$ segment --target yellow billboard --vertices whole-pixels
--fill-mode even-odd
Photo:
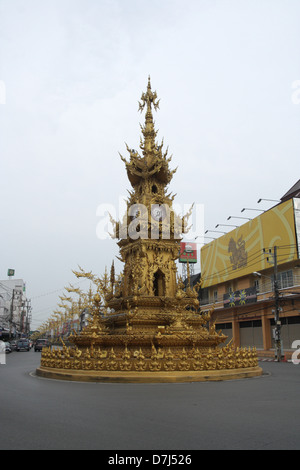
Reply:
[[[293,198],[276,206],[250,221],[214,241],[205,245],[201,250],[201,269],[202,287],[204,288],[247,275],[253,272],[271,268],[263,249],[269,250],[277,246],[277,257],[278,265],[292,261],[298,258],[298,254],[296,242],[296,235]]]

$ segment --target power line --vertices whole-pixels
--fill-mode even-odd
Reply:
[[[226,273],[229,274],[232,272],[237,272],[237,271],[245,269],[245,267],[241,267],[236,269],[230,268],[231,269],[225,268],[208,276],[201,278],[204,279],[210,279],[218,275],[221,275]],[[253,261],[253,260],[258,258],[264,254],[262,253],[260,249],[259,251],[254,252],[248,259],[248,261],[250,257],[250,260]],[[253,257],[255,258],[251,259]]]
[[[50,295],[55,294],[55,293],[63,291],[66,288],[64,287],[53,291],[52,291],[42,294],[39,295],[34,297],[31,297],[31,300],[33,300]],[[90,279],[82,279],[82,280],[75,283],[73,284],[76,285],[77,285],[87,281],[90,281],[91,283]]]
[[[220,277],[225,274],[229,275],[233,273],[239,273],[237,272],[242,271],[246,268],[248,268],[254,266],[257,262],[256,260],[262,256],[264,257],[267,253],[265,253],[261,250],[258,250],[251,254],[247,261],[247,265],[236,269],[230,268],[224,268],[224,269],[211,274],[208,276],[203,276],[202,279],[206,280],[210,280],[216,277],[220,276]],[[298,254],[297,250],[294,251],[287,254],[281,253],[283,254],[279,254],[280,259],[281,257],[281,262],[285,257],[289,257],[293,256],[293,257]],[[287,249],[287,247],[290,249],[294,247],[297,247],[297,245],[293,244],[289,245],[278,246],[278,249]],[[251,262],[251,264],[249,264],[249,258]]]

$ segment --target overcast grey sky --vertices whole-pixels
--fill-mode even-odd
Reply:
[[[179,167],[169,188],[177,195],[176,202],[205,204],[205,229],[213,230],[216,224],[225,224],[228,215],[239,215],[242,207],[259,208],[258,198],[278,199],[299,179],[300,129],[300,95],[297,82],[300,78],[300,0],[76,0],[0,0],[0,83],[3,89],[0,104],[1,199],[0,222],[0,279],[6,279],[7,268],[15,268],[17,277],[26,280],[28,297],[32,298],[33,329],[50,316],[64,287],[77,281],[71,271],[79,265],[100,275],[118,252],[115,241],[97,239],[97,207],[104,203],[118,204],[119,196],[125,196],[130,186],[118,152],[127,157],[124,141],[132,148],[138,148],[143,115],[138,114],[138,101],[147,84],[148,74],[160,100],[160,109],[155,115],[159,141],[163,139],[173,157],[171,168]],[[264,203],[263,208],[269,208],[271,203]]]

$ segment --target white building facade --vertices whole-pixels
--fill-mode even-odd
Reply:
[[[12,339],[28,333],[30,329],[30,322],[31,318],[30,313],[30,304],[26,297],[26,287],[25,282],[21,279],[10,278],[6,280],[0,280],[0,339]]]

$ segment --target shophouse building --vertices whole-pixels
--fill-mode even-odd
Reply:
[[[300,185],[300,179],[281,199],[279,203],[246,223],[202,247],[201,252],[201,276],[202,284],[200,296],[202,309],[214,309],[212,320],[216,325],[216,329],[221,329],[237,347],[256,346],[262,356],[273,357],[277,322],[276,311],[279,315],[281,344],[283,355],[289,358],[294,350],[296,341],[300,338]]]

